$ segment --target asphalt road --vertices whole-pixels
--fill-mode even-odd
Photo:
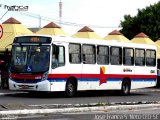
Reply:
[[[118,92],[106,91],[99,91],[93,92],[95,91],[85,92],[78,92],[80,93],[76,96],[72,98],[69,98],[65,97],[63,93],[38,93],[30,94],[26,92],[24,93],[16,93],[5,90],[0,90],[0,104],[8,104],[12,103],[17,104],[34,105],[47,104],[80,104],[99,103],[108,103],[131,102],[143,102],[160,101],[160,88],[150,88],[146,89],[141,89],[134,91],[133,90],[129,96],[122,96],[117,93]],[[7,94],[9,93],[15,93],[13,94]],[[5,94],[2,94],[3,93]]]

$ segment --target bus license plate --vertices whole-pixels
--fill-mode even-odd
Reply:
[[[21,89],[28,89],[30,87],[27,85],[23,85],[22,84]]]

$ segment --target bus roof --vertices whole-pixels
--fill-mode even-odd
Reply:
[[[51,37],[52,39],[52,43],[57,43],[58,41],[58,43],[62,42],[65,43],[63,42],[68,43],[73,43],[88,44],[104,45],[115,46],[127,47],[140,48],[153,49],[157,49],[156,45],[146,44],[141,44],[129,42],[122,42],[115,40],[105,40],[93,39],[81,38],[77,38],[69,36],[57,36],[45,35],[31,34],[33,35],[29,35],[17,36],[18,37],[33,36],[46,37]]]

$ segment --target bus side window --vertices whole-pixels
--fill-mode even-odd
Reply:
[[[95,64],[96,62],[96,49],[94,45],[90,45],[84,44],[82,47],[83,61],[84,64]]]
[[[111,47],[110,50],[111,51],[110,54],[110,61],[111,65],[121,65],[122,63],[122,48],[120,47]]]
[[[146,66],[155,66],[156,64],[156,51],[154,50],[146,50]]]
[[[57,51],[59,52],[54,52],[54,48],[53,50],[52,55],[52,68],[58,67],[59,66],[63,66],[65,63],[65,50],[63,46],[57,46],[56,50],[57,48],[58,50]]]
[[[72,43],[70,44],[69,45],[69,62],[74,64],[75,63],[76,64],[81,63],[81,45],[79,44]]]
[[[144,66],[145,64],[145,50],[143,49],[135,49],[135,65],[140,66]]]
[[[133,65],[134,63],[134,50],[131,48],[123,48],[123,64],[126,65]]]
[[[98,47],[97,45],[97,64],[103,64],[104,65],[109,64],[109,47],[107,46],[103,46],[99,45]]]

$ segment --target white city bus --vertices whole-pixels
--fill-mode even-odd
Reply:
[[[156,79],[157,75],[156,47],[153,45],[140,44],[119,42],[115,41],[98,40],[90,39],[77,38],[58,36],[52,36],[33,35],[29,36],[19,36],[15,38],[12,47],[12,55],[10,68],[9,83],[9,88],[12,90],[42,91],[65,91],[66,95],[72,97],[77,91],[96,90],[118,90],[125,95],[129,94],[131,89],[135,89],[155,86],[157,81]]]

